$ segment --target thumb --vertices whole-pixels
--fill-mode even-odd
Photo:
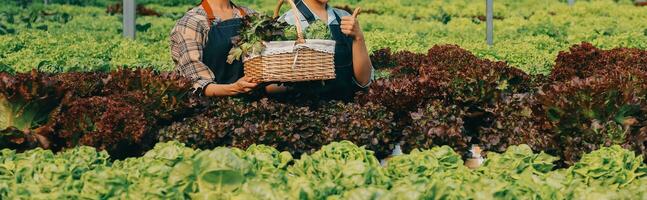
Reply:
[[[255,83],[253,83],[244,81],[240,83],[241,86],[245,88],[254,88],[259,84]]]
[[[352,15],[354,18],[358,18],[357,17],[360,13],[361,12],[361,8],[359,7],[357,7],[354,11]]]
[[[253,82],[253,79],[250,77],[244,76],[242,79],[243,81],[248,82]]]

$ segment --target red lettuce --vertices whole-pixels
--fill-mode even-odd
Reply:
[[[385,157],[389,155],[393,149],[397,138],[393,113],[389,111],[383,106],[370,103],[363,105],[352,103],[330,102],[323,106],[317,114],[321,118],[325,125],[321,134],[335,141],[340,141],[345,140],[350,141],[360,146],[364,146],[375,153],[379,157]]]
[[[595,75],[602,73],[606,73],[619,70],[628,69],[636,69],[644,71],[647,71],[647,51],[633,48],[618,48],[610,50],[602,50],[589,43],[584,43],[572,46],[569,51],[560,52],[556,60],[555,66],[550,75],[551,80],[556,81],[568,81],[575,77],[583,79]]]
[[[436,146],[448,145],[453,148],[458,152],[464,154],[468,149],[473,137],[466,133],[464,117],[466,113],[464,109],[455,105],[448,105],[441,101],[432,101],[422,108],[415,112],[410,112],[411,124],[403,130],[402,148],[406,152],[416,149],[430,149]]]
[[[491,123],[479,127],[479,138],[481,147],[487,151],[504,152],[510,145],[517,145],[526,144],[536,151],[543,151],[555,154],[557,153],[557,141],[551,133],[552,126],[544,113],[542,106],[537,100],[534,94],[518,94],[504,99],[492,107],[486,109],[486,112],[492,114],[487,121]]]
[[[47,116],[51,110],[55,108],[62,98],[64,94],[64,90],[55,79],[51,78],[49,75],[32,71],[32,73],[11,75],[4,73],[0,73],[0,110],[2,110],[0,118],[0,129],[11,127],[15,127],[21,130],[27,130],[38,126],[47,120]]]
[[[565,161],[569,163],[576,162],[581,154],[595,150],[602,146],[609,146],[615,144],[624,144],[644,153],[644,146],[647,141],[644,130],[644,125],[647,118],[647,82],[647,73],[639,70],[623,70],[619,69],[608,73],[595,75],[584,79],[576,78],[569,81],[555,83],[545,86],[537,97],[543,106],[546,116],[551,122],[553,126],[553,131],[559,142]]]
[[[419,66],[424,65],[428,61],[425,54],[415,53],[407,51],[401,51],[394,53],[392,53],[390,48],[384,48],[386,49],[375,50],[371,56],[372,63],[376,69],[389,69],[392,77],[399,77],[405,75],[418,75],[418,70]]]
[[[50,113],[60,102],[65,92],[64,88],[59,85],[57,81],[48,75],[32,71],[31,73],[11,75],[6,73],[0,73],[0,114],[0,140],[4,140],[1,144],[0,148],[7,148],[19,146],[26,146],[30,147],[37,146],[48,147],[48,142],[42,139],[50,137],[46,128],[37,128],[46,122]]]
[[[191,81],[184,77],[176,73],[159,73],[149,69],[139,69],[135,70],[122,70],[110,72],[102,81],[104,86],[101,91],[101,96],[129,93],[135,90],[144,95],[131,99],[127,98],[134,96],[125,95],[127,101],[143,106],[147,116],[151,117],[164,124],[169,124],[173,121],[179,120],[192,114],[196,108],[202,108],[201,100],[192,95],[191,90]]]
[[[405,150],[416,148],[428,148],[435,145],[451,145],[458,151],[465,151],[469,144],[481,142],[480,132],[496,123],[497,118],[503,110],[494,108],[503,105],[501,102],[517,94],[525,94],[533,91],[536,84],[529,75],[520,70],[508,66],[502,62],[495,62],[478,58],[466,50],[454,45],[442,45],[431,48],[427,55],[404,52],[393,54],[386,50],[379,52],[374,56],[390,57],[393,62],[395,76],[389,79],[376,81],[367,92],[360,94],[357,99],[361,103],[371,102],[375,104],[383,105],[395,114],[398,126],[403,129],[402,136]],[[497,132],[497,136],[490,132],[484,140],[493,140],[504,135]],[[504,148],[508,144],[501,144]]]
[[[52,128],[56,134],[56,148],[61,148],[66,147],[71,148],[80,145],[92,146],[102,150],[108,150],[113,155],[122,150],[128,150],[134,146],[139,146],[144,142],[146,135],[154,126],[154,122],[147,118],[144,110],[141,105],[133,104],[122,99],[131,97],[121,96],[116,96],[104,97],[98,96],[87,98],[75,99],[66,99],[58,110],[54,112],[48,126]],[[134,93],[130,94],[135,97],[142,96],[141,94]]]
[[[226,98],[217,100],[206,113],[173,124],[161,130],[158,137],[160,141],[178,140],[194,147],[201,148],[212,148],[216,146],[232,146],[242,148],[246,148],[254,144],[263,144],[271,146],[283,151],[288,151],[297,155],[305,153],[310,153],[323,145],[335,141],[350,140],[386,156],[392,148],[387,144],[392,144],[392,114],[381,106],[373,105],[366,107],[355,104],[349,104],[338,102],[323,103],[312,107],[287,104],[265,99],[249,102]]]
[[[85,98],[95,96],[100,96],[104,85],[103,80],[107,77],[107,73],[95,72],[70,72],[66,73],[58,73],[53,75],[52,78],[56,80],[60,86],[70,93],[75,97]]]

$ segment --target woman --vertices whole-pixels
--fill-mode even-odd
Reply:
[[[310,24],[320,20],[328,24],[333,38],[336,42],[334,62],[335,66],[336,79],[322,82],[315,82],[299,86],[304,92],[309,91],[315,91],[324,98],[328,99],[351,100],[356,92],[369,86],[372,82],[374,71],[369,57],[362,30],[357,19],[358,9],[351,15],[343,10],[333,8],[328,5],[328,0],[294,0],[299,12],[299,18],[304,29]],[[295,24],[295,20],[293,11],[289,11],[279,18],[290,24]],[[287,89],[274,85],[267,88],[269,93],[285,91]]]
[[[243,65],[241,61],[236,61],[231,64],[227,64],[227,56],[233,45],[232,38],[238,35],[242,22],[241,18],[255,11],[243,7],[237,6],[228,0],[203,0],[200,5],[188,11],[177,23],[171,33],[171,47],[172,57],[179,73],[194,81],[194,89],[206,96],[232,96],[249,92],[258,86],[243,75]]]

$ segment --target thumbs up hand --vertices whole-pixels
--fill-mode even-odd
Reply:
[[[364,36],[357,18],[361,10],[359,7],[354,10],[352,16],[345,16],[341,18],[341,23],[340,25],[342,33],[346,34],[354,40],[363,40]]]

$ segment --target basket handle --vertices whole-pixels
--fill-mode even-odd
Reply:
[[[302,28],[299,17],[299,14],[301,14],[293,0],[287,0],[292,8],[295,20],[295,24],[297,29],[297,37],[296,44],[301,44],[305,43],[305,40],[303,34]],[[279,15],[280,9],[282,6],[285,0],[279,0],[277,6],[274,11],[274,18],[277,18]]]

